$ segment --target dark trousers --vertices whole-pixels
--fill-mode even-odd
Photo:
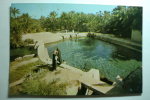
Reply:
[[[57,63],[56,62],[56,58],[55,60],[56,55],[54,54],[53,53],[52,64],[53,70],[56,70]]]

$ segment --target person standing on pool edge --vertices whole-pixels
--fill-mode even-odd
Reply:
[[[61,52],[58,48],[56,49],[57,53],[57,58],[58,56],[57,60],[59,65],[62,63]]]
[[[61,55],[61,51],[57,48],[58,49],[54,50],[52,60],[52,66],[55,71],[58,63],[59,66],[62,62]]]
[[[56,57],[57,59],[57,51],[55,49],[52,56],[52,64],[53,70],[56,70],[57,63],[56,59],[57,61]]]

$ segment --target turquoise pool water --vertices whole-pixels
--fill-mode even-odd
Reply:
[[[136,69],[137,67],[141,67],[142,65],[142,60],[141,62],[142,56],[142,54],[131,50],[126,48],[108,43],[103,41],[91,39],[89,38],[85,38],[81,39],[77,39],[67,40],[53,44],[52,44],[47,47],[48,48],[49,56],[52,57],[52,52],[57,48],[59,48],[61,52],[62,56],[62,58],[67,64],[81,69],[85,71],[87,71],[93,68],[99,69],[101,76],[107,77],[109,79],[113,81],[114,81],[116,76],[119,75],[124,78],[132,71]]]

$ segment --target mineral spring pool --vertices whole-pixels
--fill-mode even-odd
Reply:
[[[100,75],[109,79],[110,80],[115,81],[117,75],[119,75],[124,78],[132,71],[134,71],[137,67],[141,67],[142,65],[142,60],[141,62],[142,56],[142,54],[120,46],[112,44],[99,40],[92,39],[88,38],[79,38],[81,39],[77,39],[67,40],[53,44],[51,44],[46,48],[48,48],[49,56],[52,57],[52,52],[57,48],[59,48],[61,52],[62,58],[67,64],[78,68],[83,70],[86,71],[90,70],[92,68],[99,69],[100,73]]]

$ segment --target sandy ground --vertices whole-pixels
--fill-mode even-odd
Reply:
[[[38,58],[31,58],[31,59],[23,61],[20,61],[20,62],[16,64],[11,66],[11,67],[13,70],[16,69],[21,66],[28,64],[33,63],[39,60]]]
[[[34,33],[26,34],[22,36],[22,40],[29,39],[33,39],[35,41],[42,41],[44,43],[49,43],[58,41],[63,39],[62,35],[63,36],[65,37],[63,38],[69,38],[71,34],[72,37],[76,37],[76,35],[79,37],[83,37],[87,35],[87,33],[57,33],[45,32],[41,32],[39,33]]]
[[[57,70],[54,70],[56,71],[46,73],[46,74],[41,80],[46,82],[49,83],[54,82],[52,81],[57,81],[57,84],[60,84],[65,83],[66,85],[66,89],[67,95],[76,95],[78,91],[78,90],[81,86],[80,82],[78,80],[82,75],[76,72],[71,70],[58,67],[57,66]]]

